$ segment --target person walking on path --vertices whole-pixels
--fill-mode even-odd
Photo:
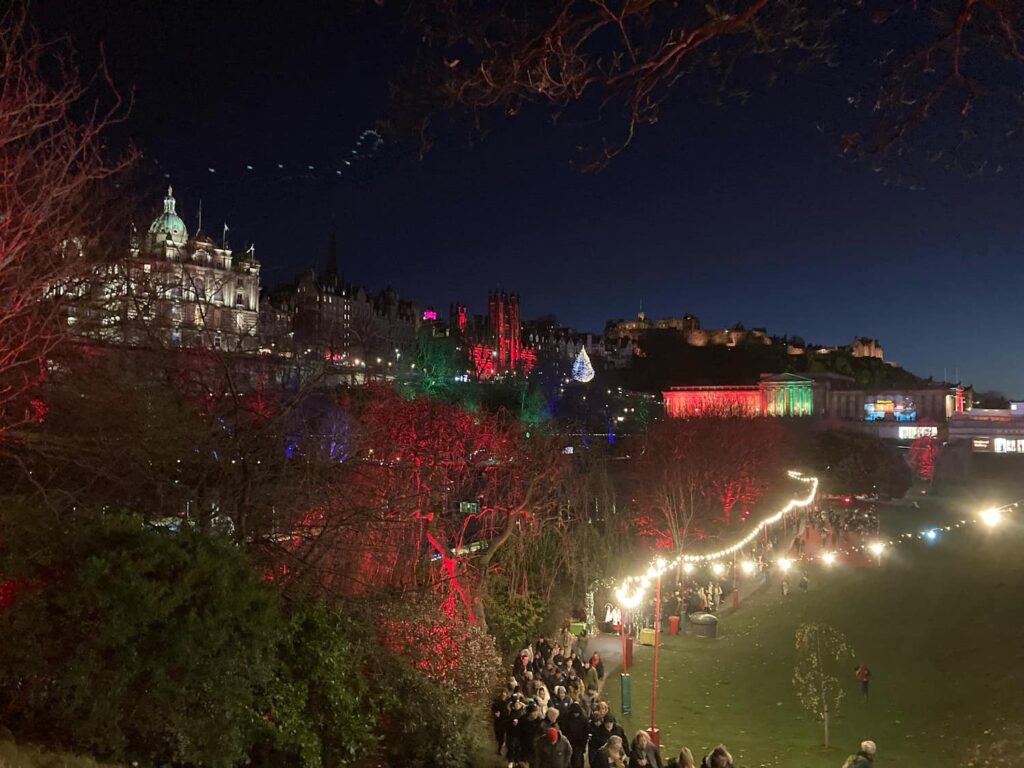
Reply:
[[[857,753],[850,755],[844,763],[843,768],[873,768],[874,758],[876,751],[876,743],[870,740],[866,740],[860,743],[860,749]]]
[[[567,738],[554,727],[549,727],[541,735],[536,738],[534,749],[534,759],[532,764],[533,768],[570,768],[570,763],[573,750]]]
[[[684,747],[676,758],[673,758],[668,761],[667,768],[695,768],[695,764],[692,752],[688,748]]]
[[[595,757],[591,764],[590,768],[625,768],[628,758],[623,747],[623,738],[617,735],[614,735],[610,737],[605,745],[595,753]]]
[[[645,730],[640,730],[636,734],[630,748],[629,763],[629,768],[663,768],[662,758],[659,750]]]
[[[869,693],[869,685],[872,674],[869,668],[862,662],[861,662],[855,671],[856,676],[860,684],[862,694],[864,699],[867,700]]]
[[[734,768],[732,756],[724,745],[719,745],[702,760],[701,768]]]

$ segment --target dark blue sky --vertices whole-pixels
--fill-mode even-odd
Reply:
[[[447,132],[421,162],[415,146],[388,141],[376,155],[357,160],[351,154],[362,131],[372,127],[387,107],[387,82],[401,59],[372,2],[360,10],[326,10],[298,4],[163,2],[86,4],[54,0],[38,10],[46,29],[69,31],[87,55],[103,41],[116,80],[137,90],[134,110],[124,130],[145,153],[146,168],[170,174],[181,213],[192,230],[201,196],[206,230],[216,235],[227,220],[235,247],[254,241],[269,285],[288,279],[303,267],[321,263],[331,226],[337,227],[345,277],[375,287],[392,284],[402,296],[446,309],[452,299],[483,312],[488,287],[499,286],[522,293],[525,316],[554,312],[563,323],[600,333],[606,319],[634,315],[641,302],[650,317],[694,312],[707,327],[742,323],[823,343],[847,343],[855,334],[879,337],[888,357],[924,376],[959,373],[966,382],[1024,397],[1019,308],[1024,276],[1020,265],[1024,236],[1020,170],[974,179],[922,169],[923,190],[887,187],[869,167],[839,158],[836,135],[817,126],[844,124],[849,73],[839,69],[787,77],[781,86],[740,106],[713,109],[682,93],[670,103],[658,125],[643,129],[631,147],[599,175],[581,175],[570,165],[578,143],[595,140],[599,126],[552,125],[539,110],[511,120],[493,119],[486,139],[469,141],[464,132]],[[154,211],[163,192],[153,189]]]

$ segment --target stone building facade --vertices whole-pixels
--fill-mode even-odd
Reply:
[[[93,278],[75,288],[76,298],[68,304],[68,323],[81,335],[113,343],[194,347],[236,351],[253,351],[259,346],[258,329],[260,290],[260,265],[251,249],[240,253],[232,251],[224,240],[220,246],[200,231],[192,238],[177,211],[172,189],[168,188],[161,213],[154,219],[144,237],[133,233],[127,258],[97,270]]]

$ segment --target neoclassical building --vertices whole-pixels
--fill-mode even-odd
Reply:
[[[220,246],[200,231],[192,238],[177,211],[172,189],[168,188],[161,213],[154,219],[144,236],[132,235],[128,258],[98,270],[97,278],[75,291],[83,300],[70,303],[67,321],[84,335],[117,343],[197,347],[227,350],[250,351],[257,347],[260,267],[252,248],[242,253],[231,252],[225,240]]]

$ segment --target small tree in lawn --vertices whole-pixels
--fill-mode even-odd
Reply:
[[[795,636],[797,660],[793,676],[793,684],[801,704],[810,712],[823,721],[824,727],[825,746],[829,747],[829,714],[837,714],[844,692],[836,673],[843,662],[852,659],[854,654],[844,635],[834,627],[823,624],[803,624],[798,629]]]

